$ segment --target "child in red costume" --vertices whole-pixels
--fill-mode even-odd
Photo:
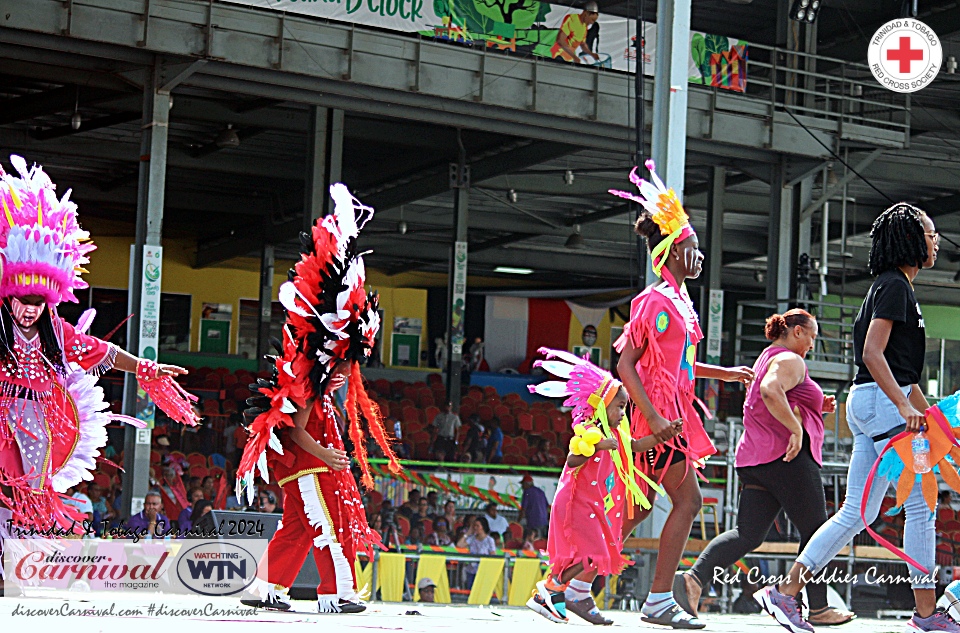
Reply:
[[[371,554],[373,546],[383,546],[377,533],[369,528],[357,485],[348,468],[349,464],[331,394],[348,382],[346,411],[350,424],[350,435],[365,487],[373,485],[366,453],[366,440],[361,429],[361,416],[390,462],[391,471],[400,469],[385,432],[380,412],[364,391],[359,365],[371,352],[379,325],[376,294],[365,294],[363,259],[357,252],[356,239],[362,226],[372,217],[373,210],[360,204],[341,183],[331,186],[336,212],[316,222],[311,235],[302,235],[303,255],[279,293],[287,314],[280,357],[272,358],[276,369],[273,381],[260,381],[257,387],[261,396],[252,398],[245,416],[254,418],[249,427],[250,436],[238,470],[238,490],[246,489],[252,501],[255,470],[267,482],[269,465],[284,492],[284,511],[280,526],[269,544],[250,592],[241,601],[250,606],[284,610],[290,609],[287,593],[311,548],[322,580],[317,588],[319,612],[356,613],[365,610],[353,570],[358,550]]]
[[[630,319],[615,346],[621,355],[618,365],[619,375],[633,402],[632,433],[634,438],[654,437],[663,443],[638,456],[638,466],[662,484],[673,504],[660,536],[660,548],[651,590],[642,608],[644,621],[674,628],[703,629],[706,624],[680,608],[673,596],[673,584],[684,580],[676,573],[691,527],[701,507],[701,495],[695,472],[715,450],[694,407],[693,381],[695,377],[745,382],[752,379],[752,369],[744,367],[726,368],[696,363],[696,345],[703,337],[694,308],[684,285],[684,279],[699,277],[703,258],[696,235],[674,191],[666,188],[655,172],[653,162],[647,161],[653,182],[644,181],[631,172],[631,180],[640,190],[640,198],[629,193],[612,191],[616,195],[639,202],[646,210],[637,221],[635,231],[647,239],[654,270],[665,281],[647,288],[632,301]],[[622,533],[625,538],[649,513],[648,509],[638,508],[631,518],[624,521]]]

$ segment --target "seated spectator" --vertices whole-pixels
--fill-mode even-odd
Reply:
[[[182,531],[187,531],[191,529],[192,523],[190,519],[194,508],[199,500],[203,499],[203,491],[199,488],[193,488],[188,491],[187,499],[189,503],[188,507],[182,510],[178,518],[178,528]]]
[[[419,601],[423,603],[435,603],[435,590],[436,586],[430,577],[422,577],[418,583],[419,597]]]
[[[540,438],[538,442],[537,449],[536,451],[530,459],[530,466],[553,466],[553,460],[549,453],[551,445],[550,441],[546,438]]]
[[[90,483],[87,488],[87,494],[91,502],[93,508],[94,518],[98,525],[104,521],[110,522],[117,515],[107,503],[106,499],[102,496],[103,492],[99,485],[95,483]]]
[[[446,520],[449,529],[452,531],[458,522],[458,519],[456,513],[456,505],[452,500],[448,500],[443,507],[443,513],[441,517]]]
[[[470,463],[482,463],[487,453],[486,448],[486,430],[481,421],[479,415],[473,413],[468,420],[469,425],[462,449],[461,459]]]
[[[493,539],[489,534],[489,527],[485,518],[480,516],[472,525],[470,531],[461,537],[457,543],[457,547],[462,548],[467,548],[470,554],[477,555],[492,555],[496,553],[496,547]],[[466,583],[466,588],[472,588],[479,564],[477,563],[470,563],[465,567]]]
[[[368,513],[367,518],[368,524],[371,530],[379,534],[383,541],[383,526],[382,515],[378,512],[375,513]],[[387,544],[385,540],[383,544]]]
[[[162,534],[170,530],[170,523],[168,518],[161,513],[162,503],[162,499],[160,493],[152,489],[145,495],[143,509],[137,514],[130,517],[126,524],[128,528],[140,530],[147,530],[146,535],[154,535],[158,533]]]
[[[203,478],[201,487],[206,499],[212,501],[216,498],[216,482],[212,476],[207,476]]]
[[[67,498],[63,499],[63,503],[72,506],[86,516],[80,520],[89,522],[93,520],[95,511],[91,499],[87,494],[80,492],[76,486],[69,488],[66,492]]]
[[[490,464],[498,464],[502,462],[503,457],[502,448],[504,436],[500,427],[500,422],[495,416],[489,423],[491,429],[486,449],[487,451],[487,457],[486,462]]]
[[[236,448],[237,443],[236,436],[236,431],[242,427],[242,415],[239,413],[231,413],[228,424],[224,427],[223,431],[224,457],[233,464],[238,464]]]
[[[453,461],[456,455],[457,434],[462,424],[460,418],[451,411],[452,404],[448,401],[440,405],[441,412],[434,419],[431,429],[432,435],[433,457],[439,461]]]
[[[438,546],[450,546],[453,542],[450,536],[448,525],[445,519],[441,517],[435,520],[433,526],[433,532],[427,537],[426,544]]]
[[[282,507],[279,506],[277,498],[274,492],[268,489],[263,489],[258,494],[258,511],[264,513],[283,513]]]
[[[411,527],[410,532],[407,538],[404,542],[404,544],[409,545],[419,545],[423,544],[423,529],[418,526],[416,527]]]
[[[509,523],[507,519],[501,515],[498,514],[498,504],[494,502],[491,502],[486,505],[484,518],[486,519],[488,527],[488,532],[496,532],[502,534],[508,531],[509,527]]]
[[[529,528],[525,530],[524,537],[524,541],[522,546],[522,550],[527,551],[536,551],[536,548],[534,544],[539,538],[538,530]]]
[[[419,510],[419,500],[421,496],[421,491],[414,489],[409,492],[408,499],[397,511],[397,513],[407,518],[412,520],[414,514],[416,514]]]
[[[494,542],[494,544],[497,550],[503,550],[503,542],[501,534],[497,532],[491,532],[490,535]]]
[[[213,504],[208,500],[201,498],[195,503],[190,516],[191,529],[206,534],[212,533],[216,529],[211,512],[213,509]],[[188,538],[207,538],[201,534],[200,536],[193,536]]]
[[[427,494],[426,498],[428,503],[428,512],[431,519],[432,519],[440,515],[440,509],[437,491],[430,490]]]
[[[426,520],[431,520],[431,516],[429,513],[429,509],[428,498],[421,496],[418,501],[417,512],[410,517],[411,527],[418,527],[423,528],[423,522]]]

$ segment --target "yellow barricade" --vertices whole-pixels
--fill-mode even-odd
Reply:
[[[503,592],[503,582],[504,558],[483,558],[480,562],[468,600],[468,604],[489,604],[492,596],[495,591],[499,597]]]
[[[522,606],[526,604],[542,575],[540,571],[540,559],[534,559],[524,558],[514,560],[513,575],[509,595],[508,604],[512,606]]]
[[[378,584],[381,591],[382,600],[386,602],[401,602],[403,598],[406,557],[401,553],[381,553],[378,577]]]
[[[450,591],[448,577],[446,569],[446,557],[441,555],[430,555],[424,554],[420,556],[417,570],[414,593],[414,601],[419,601],[419,581],[425,577],[429,578],[436,584],[435,593],[435,603],[451,603]]]

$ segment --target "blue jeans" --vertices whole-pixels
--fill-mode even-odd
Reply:
[[[875,442],[871,439],[905,422],[894,404],[875,383],[853,386],[847,401],[847,419],[854,441],[847,479],[846,497],[840,510],[819,528],[796,560],[814,574],[818,573],[865,527],[860,515],[862,498],[868,474],[888,440]],[[932,572],[929,577],[913,566],[909,566],[911,585],[914,589],[935,589],[935,513],[931,513],[923,498],[920,485],[915,484],[905,503],[904,552]],[[891,483],[885,477],[876,476],[867,503],[865,517],[868,523],[874,523],[879,513],[881,503]],[[902,387],[903,393],[909,397],[911,387]],[[908,470],[902,476],[912,476]]]

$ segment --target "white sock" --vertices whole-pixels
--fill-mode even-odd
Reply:
[[[570,582],[564,592],[565,598],[568,601],[575,602],[587,599],[590,595],[591,583],[584,581],[573,579]]]
[[[672,591],[668,592],[658,593],[650,592],[648,595],[641,610],[644,615],[655,615],[661,612],[675,602]]]

